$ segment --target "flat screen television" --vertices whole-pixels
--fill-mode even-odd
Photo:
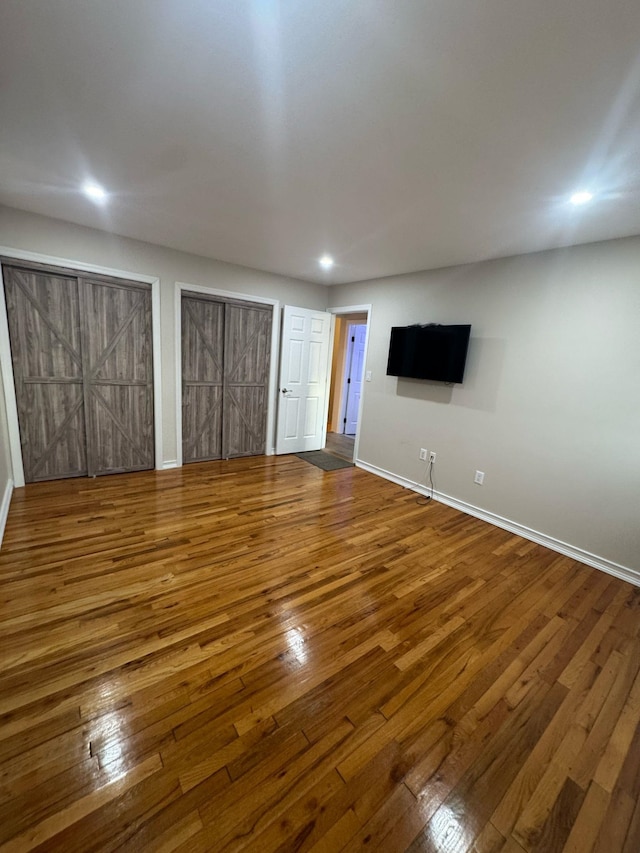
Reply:
[[[425,379],[450,383],[461,383],[463,379],[471,327],[471,325],[448,325],[430,324],[392,328],[387,369],[387,375],[418,379]]]

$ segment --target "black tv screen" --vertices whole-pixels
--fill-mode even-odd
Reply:
[[[419,379],[426,379],[451,383],[461,383],[463,379],[471,327],[471,325],[446,325],[430,324],[392,328],[387,369],[387,375]]]

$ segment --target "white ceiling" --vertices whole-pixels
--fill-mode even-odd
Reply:
[[[1,0],[0,23],[0,203],[252,267],[328,283],[350,281],[640,233],[640,2],[634,0],[244,0]],[[78,192],[78,185],[89,176],[112,192],[109,204],[99,207]],[[567,204],[568,193],[589,187],[597,196],[585,209]],[[336,267],[327,275],[316,264],[323,251],[335,255]]]

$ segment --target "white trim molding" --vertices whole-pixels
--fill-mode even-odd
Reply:
[[[81,272],[105,275],[151,285],[152,297],[153,374],[154,396],[154,420],[155,466],[157,470],[162,469],[162,402],[161,357],[160,278],[123,270],[86,263],[76,260],[0,246],[0,257],[73,269]],[[10,346],[7,314],[3,280],[0,267],[0,363],[4,385],[10,448],[15,487],[21,487],[25,485],[17,410],[17,405]]]
[[[153,401],[154,407],[154,431],[155,453],[155,470],[163,470],[163,438],[162,415],[162,387],[161,364],[162,353],[161,340],[161,329],[160,280],[156,278],[151,282],[152,294],[152,358],[154,397]]]
[[[425,496],[432,495],[434,499],[453,508],[470,515],[562,554],[575,560],[614,576],[636,586],[640,586],[640,572],[614,562],[535,530],[521,524],[442,493],[430,489],[420,484],[357,458],[354,464],[364,470]]]
[[[366,313],[371,314],[372,304],[360,304],[362,305],[357,305],[333,307],[328,308],[327,311],[334,314],[345,314]]]
[[[183,467],[182,436],[182,350],[181,327],[181,296],[183,291],[272,306],[272,329],[266,434],[265,447],[265,455],[272,455],[274,451],[277,394],[280,323],[280,301],[274,299],[183,282],[176,280],[174,296],[175,362],[175,382],[176,392],[175,405],[176,427],[176,450],[177,458],[175,464],[169,467]]]
[[[14,484],[18,487],[25,485],[17,406],[17,402],[11,353],[4,283],[1,264],[0,266],[0,366],[3,381],[11,462]]]
[[[1,547],[7,520],[14,487],[14,483],[12,479],[8,477],[5,487],[1,503],[0,504],[0,545]]]

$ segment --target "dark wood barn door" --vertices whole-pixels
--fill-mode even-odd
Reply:
[[[81,279],[79,285],[81,312],[86,319],[83,331],[84,396],[88,439],[87,465],[89,475],[149,469],[154,465],[152,333],[151,314],[151,291],[147,288]]]
[[[225,353],[223,431],[223,454],[224,458],[263,454],[265,449],[268,382],[270,361],[271,326],[272,310],[258,306],[229,303],[226,307],[225,320]]]
[[[150,287],[98,277],[86,278],[66,270],[30,269],[4,264],[3,269],[25,482],[147,469],[154,466],[154,440],[151,295]]]
[[[183,463],[222,458],[223,351],[224,347],[224,303],[183,295],[181,303],[182,360]]]
[[[25,480],[29,482],[58,478],[80,476],[87,473],[80,318],[77,282],[75,278],[4,266],[3,270]]]
[[[181,301],[182,357],[183,463],[265,453],[266,424],[272,312],[269,307],[185,293]]]

